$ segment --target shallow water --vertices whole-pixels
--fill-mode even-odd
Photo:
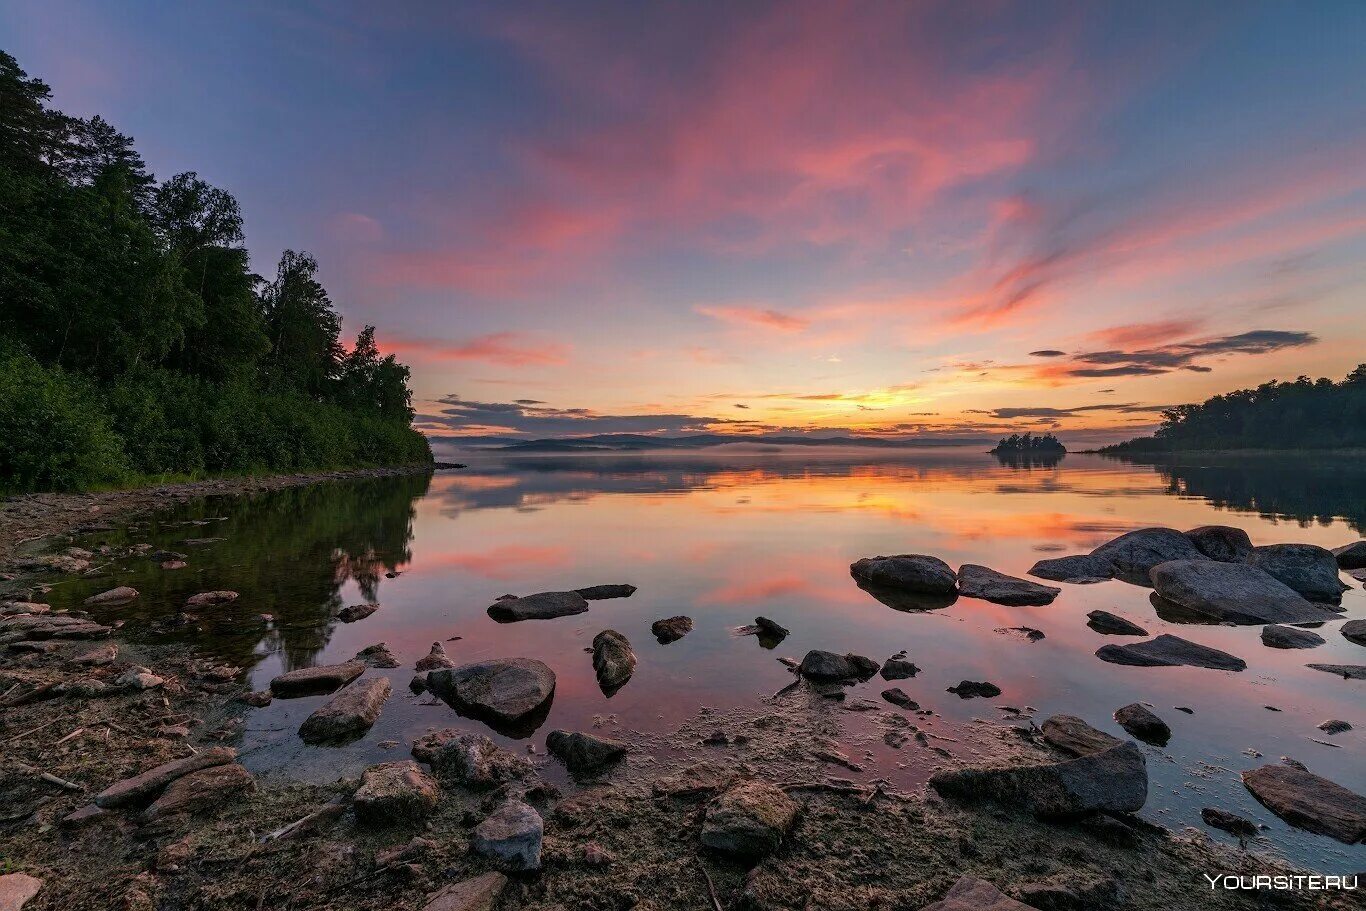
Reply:
[[[503,656],[537,657],[555,669],[559,680],[549,719],[527,740],[543,753],[545,734],[556,728],[666,732],[708,707],[757,709],[793,678],[775,658],[821,648],[884,659],[903,648],[923,672],[894,684],[941,716],[922,725],[948,739],[934,743],[967,757],[972,747],[953,735],[980,719],[1009,723],[1000,706],[1033,707],[1035,720],[1065,711],[1123,737],[1110,713],[1130,701],[1149,702],[1175,733],[1167,749],[1146,748],[1153,788],[1144,815],[1169,827],[1197,826],[1202,805],[1234,810],[1270,826],[1260,847],[1325,873],[1366,868],[1366,850],[1291,829],[1257,804],[1239,783],[1238,772],[1287,756],[1358,792],[1366,792],[1364,684],[1307,669],[1306,662],[1363,663],[1366,651],[1337,635],[1335,622],[1320,630],[1329,643],[1312,651],[1277,651],[1261,645],[1258,627],[1185,626],[1158,618],[1145,589],[1118,582],[1070,586],[1048,607],[1004,607],[969,599],[929,612],[894,611],[855,587],[847,572],[851,560],[874,554],[925,553],[1021,575],[1040,557],[1083,552],[1124,531],[1150,525],[1234,524],[1247,530],[1256,544],[1296,541],[1333,547],[1363,536],[1366,473],[1349,460],[1223,457],[1152,467],[1073,453],[1052,467],[1008,465],[976,451],[940,449],[888,452],[809,450],[506,457],[463,453],[470,468],[419,478],[339,483],[201,503],[93,541],[145,541],[189,554],[187,569],[165,572],[145,559],[119,564],[110,575],[144,593],[137,606],[111,610],[132,637],[179,638],[249,671],[258,689],[283,669],[345,660],[369,644],[385,640],[404,665],[388,672],[395,692],[371,733],[345,747],[306,747],[296,737],[297,725],[327,697],[281,700],[247,715],[241,751],[252,770],[329,781],[379,759],[404,757],[410,740],[432,726],[483,727],[407,690],[413,662],[440,640],[457,662]],[[1093,657],[1099,645],[1132,640],[1089,630],[1084,615],[1095,607],[1237,654],[1250,665],[1244,672],[1114,666]],[[866,767],[862,774],[831,766],[833,774],[918,787],[944,759],[912,741],[900,750],[886,746],[860,713],[842,712],[850,754]],[[498,625],[484,611],[497,596],[619,582],[639,586],[633,598],[592,602],[586,615]],[[625,633],[640,659],[634,677],[609,699],[598,689],[585,646],[605,627]],[[172,628],[166,622],[190,593],[225,588],[242,593],[238,602],[202,611],[197,627]],[[793,631],[774,651],[731,631],[762,613]],[[678,642],[660,646],[649,633],[652,621],[677,614],[692,616],[696,630]],[[991,680],[1004,690],[999,698],[961,700],[944,690],[964,679]],[[112,584],[109,577],[57,586],[52,600],[69,603]],[[1345,576],[1344,619],[1366,616],[1362,585]],[[350,625],[331,618],[337,606],[381,602],[378,613]],[[1329,738],[1315,728],[1325,718],[1346,718],[1357,730]],[[848,692],[874,701],[889,683],[876,678]],[[1045,631],[1038,643],[1000,630],[1020,625]]]

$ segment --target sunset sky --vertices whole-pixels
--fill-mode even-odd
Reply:
[[[838,430],[978,436],[1022,428],[1112,438],[1150,429],[1161,407],[1276,378],[1346,374],[1366,353],[1366,3],[780,3],[712,4],[124,3],[12,0],[0,6],[0,45],[54,88],[54,105],[78,116],[100,113],[133,137],[159,178],[189,169],[238,196],[256,271],[267,275],[284,247],[312,251],[351,336],[366,322],[412,367],[421,426],[433,434],[548,436],[606,432]]]

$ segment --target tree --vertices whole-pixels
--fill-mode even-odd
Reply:
[[[276,280],[266,285],[261,296],[264,320],[272,347],[269,355],[268,372],[272,380],[317,398],[323,398],[329,394],[338,375],[343,353],[339,342],[340,321],[323,286],[316,280],[317,262],[310,254],[286,250],[279,261]]]

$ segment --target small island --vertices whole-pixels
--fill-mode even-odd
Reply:
[[[1013,434],[1000,440],[995,448],[988,452],[996,455],[1029,456],[1063,456],[1067,451],[1064,445],[1052,433],[1036,436],[1029,432],[1022,434]]]

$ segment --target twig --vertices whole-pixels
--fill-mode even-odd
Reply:
[[[262,843],[290,839],[314,830],[320,825],[334,820],[345,812],[346,802],[344,798],[338,797],[311,813],[281,828],[270,832],[261,839]]]
[[[699,864],[699,868],[703,875],[707,886],[710,899],[715,911],[724,911],[716,892],[714,884],[710,875],[705,867]]]
[[[58,716],[39,726],[7,739],[5,743],[11,743],[24,738],[47,728],[61,720],[61,716]]]
[[[22,771],[35,775],[43,781],[66,790],[78,792],[85,791],[84,787],[47,772],[43,772],[24,763],[16,763],[17,767]]]
[[[83,733],[85,728],[79,726],[70,733],[62,738],[53,745],[58,746]]]
[[[802,682],[800,678],[798,678],[791,683],[785,686],[771,695],[770,700],[776,699],[781,696],[799,686]]]

